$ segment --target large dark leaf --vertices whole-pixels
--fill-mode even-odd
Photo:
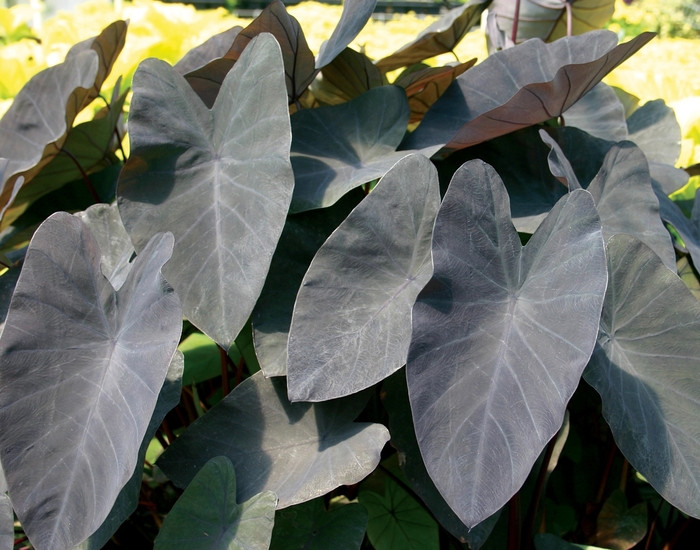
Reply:
[[[678,205],[667,196],[659,187],[655,185],[654,190],[659,203],[661,219],[670,224],[674,227],[682,239],[687,251],[693,260],[694,265],[700,266],[700,201],[696,198],[693,203],[693,207],[690,219],[688,219]]]
[[[312,89],[315,97],[322,103],[328,105],[334,105],[349,101],[369,90],[386,84],[384,77],[378,69],[367,56],[350,48],[345,48],[331,63],[322,69],[322,79],[316,81]]]
[[[361,190],[357,189],[342,198],[334,205],[326,209],[309,211],[289,217],[286,223],[273,257],[265,284],[252,314],[254,345],[260,366],[266,377],[287,375],[287,352],[288,334],[297,293],[307,269],[319,248],[364,196]]]
[[[607,249],[610,279],[605,301],[597,345],[589,366],[584,373],[586,380],[602,395],[603,413],[611,428],[617,445],[629,461],[668,502],[694,517],[700,516],[700,444],[697,437],[697,420],[700,415],[700,382],[697,375],[700,365],[700,341],[697,336],[700,325],[700,304],[675,274],[664,266],[657,256],[642,243],[627,235],[615,235],[608,243]]]
[[[325,511],[322,497],[281,510],[276,513],[270,550],[296,550],[300,549],[311,550],[359,550],[363,540],[368,520],[367,510],[361,504],[353,503],[340,506],[329,511]]]
[[[469,0],[461,6],[452,9],[440,17],[440,19],[421,32],[416,39],[389,56],[380,60],[376,64],[384,73],[404,66],[408,66],[443,53],[451,52],[473,26],[478,26],[483,10],[489,5],[490,0]]]
[[[12,550],[14,547],[14,518],[12,506],[8,495],[4,491],[0,493],[0,550]]]
[[[224,82],[213,110],[207,110],[180,74],[164,62],[153,59],[143,62],[134,76],[134,90],[129,121],[132,153],[119,178],[119,211],[138,252],[156,231],[171,231],[175,237],[173,260],[164,268],[164,275],[180,295],[186,317],[227,350],[248,318],[263,285],[274,249],[283,227],[294,183],[289,154],[291,137],[280,49],[272,36],[264,34],[253,40]]]
[[[496,513],[470,530],[456,515],[442,497],[429,475],[420,452],[413,425],[405,372],[401,370],[386,379],[382,386],[383,404],[389,414],[389,425],[392,446],[397,449],[400,467],[413,489],[428,507],[435,517],[447,530],[464,543],[468,543],[470,549],[477,550],[485,542],[492,530],[500,514]]]
[[[371,90],[346,104],[302,110],[294,114],[291,118],[293,140],[291,157],[295,181],[291,212],[297,212],[329,206],[350,190],[383,175],[400,159],[409,153],[395,151],[404,135],[410,112],[404,91],[396,86],[384,86]]]
[[[367,394],[357,394],[347,398],[317,404],[289,402],[286,395],[286,381],[282,378],[265,379],[260,371],[243,382],[224,399],[193,424],[162,455],[157,463],[178,486],[186,486],[209,459],[219,455],[226,456],[233,462],[237,474],[237,500],[245,500],[262,491],[273,491],[279,497],[278,508],[283,508],[320,496],[341,485],[358,483],[378,465],[381,450],[390,436],[382,425],[352,422],[366,404]]]
[[[591,89],[609,72],[638,50],[653,37],[653,33],[643,33],[627,43],[616,46],[617,36],[609,31],[596,31],[580,36],[564,38],[548,45],[538,40],[530,40],[518,46],[497,52],[458,78],[428,111],[419,127],[403,142],[402,148],[420,149],[439,145],[451,149],[464,148],[530,125],[536,124],[560,115]]]
[[[632,114],[627,121],[627,125],[629,133],[629,139],[639,146],[645,154],[650,163],[660,163],[674,166],[681,152],[681,130],[673,109],[667,106],[663,100],[660,99],[646,103]]]
[[[465,524],[472,527],[498,510],[521,486],[540,452],[561,425],[567,403],[593,350],[607,277],[601,225],[590,193],[577,189],[560,200],[524,248],[510,220],[507,194],[494,169],[480,161],[472,161],[460,168],[454,176],[437,217],[433,238],[434,277],[420,294],[413,311],[413,333],[407,368],[407,379],[417,437],[427,470],[446,501]]]
[[[370,18],[376,5],[376,0],[344,0],[341,17],[330,38],[322,44],[315,65],[318,70],[329,64],[336,56],[342,52],[359,33]]]
[[[287,368],[289,397],[292,401],[324,401],[357,392],[382,380],[405,364],[411,335],[411,309],[418,294],[432,274],[430,247],[433,225],[440,201],[437,173],[430,161],[422,155],[410,155],[397,163],[320,248],[307,271],[297,296],[289,335]]]
[[[173,240],[171,235],[156,235],[142,251],[122,288],[115,292],[101,272],[99,246],[85,225],[76,217],[59,212],[50,217],[34,234],[10,307],[0,343],[1,371],[0,418],[4,428],[0,434],[0,451],[15,511],[35,548],[71,548],[85,539],[103,523],[120,491],[135,471],[138,451],[181,332],[181,312],[177,296],[161,277],[160,268],[170,257]]]
[[[448,65],[441,67],[426,67],[420,70],[409,72],[410,68],[397,78],[394,84],[404,88],[409,101],[411,112],[409,123],[419,122],[428,110],[439,98],[456,78],[474,65],[477,59],[473,59],[467,62],[452,66]]]
[[[133,474],[121,491],[106,519],[95,533],[80,545],[76,546],[76,550],[99,550],[103,548],[119,527],[137,508],[143,476],[143,465],[149,445],[154,437],[166,414],[178,404],[180,400],[182,386],[181,381],[184,365],[182,352],[176,351],[172,360],[162,387],[159,393],[157,402],[139,449],[137,462]]]
[[[213,36],[198,46],[189,51],[183,58],[174,65],[174,69],[182,75],[192,72],[219,58],[224,57],[231,47],[235,39],[242,29],[242,26],[235,26],[227,30]]]
[[[579,128],[598,138],[616,142],[628,139],[628,133],[624,107],[611,87],[602,82],[600,82],[561,115],[566,125]]]
[[[642,540],[647,532],[647,503],[641,502],[629,509],[627,505],[627,498],[621,490],[616,489],[605,502],[597,518],[596,544],[614,550],[629,550]]]
[[[567,25],[571,26],[571,34],[577,35],[603,28],[613,14],[616,0],[570,0],[571,16],[571,21],[568,21],[566,0],[518,0],[519,14],[517,26],[517,36],[515,42],[520,43],[531,38],[539,38],[546,41],[556,40],[567,35]],[[497,16],[498,26],[510,37],[512,33],[516,2],[512,0],[494,0],[489,7],[489,12]]]
[[[671,269],[675,269],[675,255],[670,237],[659,216],[659,202],[654,193],[645,157],[639,148],[629,142],[621,142],[613,145],[605,157],[599,172],[586,189],[592,194],[603,228],[603,238],[608,239],[611,235],[623,233],[633,235],[649,246],[663,261]],[[570,189],[581,188],[568,161],[556,142],[546,132],[540,131],[542,138],[552,148],[552,153],[561,165],[568,165]]]
[[[438,525],[428,512],[407,492],[389,477],[384,480],[384,495],[371,491],[361,491],[359,495],[359,502],[366,507],[369,513],[369,521],[367,527],[367,535],[375,550],[439,550]]]
[[[213,106],[223,82],[233,65],[237,62],[252,39],[262,33],[271,33],[280,45],[284,66],[284,71],[289,104],[299,99],[317,73],[314,67],[314,56],[308,46],[302,30],[297,20],[287,12],[281,0],[273,0],[250,25],[238,33],[231,47],[225,55],[184,76],[209,109]],[[259,100],[265,104],[265,99],[261,96]]]
[[[134,248],[122,223],[116,204],[110,205],[100,203],[92,206],[86,210],[75,214],[87,225],[100,248],[101,256],[101,266],[102,272],[115,289],[120,289],[133,265],[131,260],[135,253]]]
[[[270,544],[277,500],[276,494],[268,491],[257,494],[239,505],[236,501],[236,480],[233,466],[228,458],[220,456],[212,459],[200,470],[168,514],[155,541],[154,550],[190,550],[194,548],[200,550],[267,550]]]

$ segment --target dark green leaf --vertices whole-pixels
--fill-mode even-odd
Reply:
[[[4,428],[0,434],[0,451],[14,507],[34,546],[71,548],[85,539],[101,525],[136,466],[139,448],[181,332],[181,312],[178,299],[159,271],[172,252],[172,235],[156,235],[139,255],[124,285],[116,293],[100,270],[99,246],[82,221],[68,214],[60,213],[52,215],[34,234],[12,301],[0,343],[2,387],[0,391],[0,419]]]
[[[618,446],[628,460],[667,501],[687,513],[696,516],[700,513],[700,445],[697,438],[697,419],[700,415],[700,383],[696,374],[700,368],[700,341],[697,336],[700,325],[700,305],[678,277],[644,244],[627,235],[616,235],[609,240],[607,250],[610,278],[604,306],[597,346],[585,375],[586,380],[600,393],[603,403],[603,413],[610,426]]]
[[[627,499],[622,491],[616,489],[605,502],[597,518],[596,544],[614,550],[629,550],[643,539],[647,531],[647,504],[642,502],[628,510]]]
[[[222,375],[221,356],[220,347],[208,337],[200,333],[194,333],[189,336],[180,344],[179,349],[184,354],[185,367],[182,379],[183,386],[188,386],[214,378]],[[229,355],[235,365],[242,359],[235,345],[229,349]]]
[[[520,488],[543,447],[560,428],[567,403],[593,350],[607,277],[601,226],[591,195],[583,190],[573,191],[560,200],[524,248],[510,220],[507,191],[493,169],[480,161],[472,161],[460,168],[454,176],[437,216],[433,238],[434,277],[420,294],[413,311],[413,332],[407,367],[407,378],[417,438],[427,469],[444,498],[465,524],[472,527],[497,511]]]
[[[438,526],[435,521],[412,496],[391,479],[386,478],[384,484],[384,496],[371,491],[361,491],[359,495],[359,502],[366,507],[369,513],[369,521],[367,527],[367,534],[370,541],[376,550],[439,550]]]
[[[273,491],[279,498],[278,508],[283,508],[320,496],[341,485],[357,483],[378,465],[381,450],[390,436],[382,425],[351,422],[366,405],[367,395],[357,394],[347,398],[317,404],[289,402],[286,395],[286,381],[282,378],[265,379],[261,372],[247,379],[187,429],[162,455],[157,463],[177,486],[186,486],[209,459],[219,455],[226,456],[232,461],[237,473],[237,499],[245,500],[262,491]]]
[[[408,152],[395,152],[404,135],[410,112],[404,91],[396,86],[385,86],[370,90],[350,102],[339,105],[301,110],[291,117],[293,141],[291,157],[295,181],[291,212],[297,212],[330,206],[351,189],[382,176],[400,159],[407,156]]]
[[[330,38],[322,44],[315,65],[318,70],[327,65],[348,46],[359,33],[370,18],[376,5],[376,0],[344,0],[341,17]]]
[[[591,89],[609,72],[638,50],[653,37],[653,33],[643,33],[627,43],[616,46],[617,36],[610,31],[596,31],[580,36],[566,37],[548,45],[536,39],[496,53],[459,77],[430,109],[417,129],[407,137],[401,147],[405,149],[421,149],[437,145],[450,149],[465,148],[524,127],[539,123],[560,115]]]
[[[355,393],[384,379],[405,364],[411,335],[411,311],[416,297],[432,274],[430,247],[433,223],[440,203],[437,173],[430,161],[422,155],[410,155],[394,165],[375,187],[319,249],[304,277],[296,299],[289,336],[287,365],[289,397],[293,401],[323,401]]]
[[[346,195],[331,207],[320,210],[313,210],[292,216],[288,218],[276,249],[265,284],[252,314],[255,351],[261,367],[266,377],[287,375],[287,350],[288,336],[296,296],[304,276],[312,260],[319,248],[364,196],[361,190],[357,189]]]
[[[434,23],[421,32],[416,39],[389,56],[380,60],[376,64],[384,73],[405,66],[411,65],[441,54],[451,52],[473,26],[478,26],[482,13],[489,4],[489,0],[469,0],[462,5],[449,10]]]
[[[248,318],[262,288],[274,250],[283,227],[294,183],[288,154],[291,138],[280,50],[272,35],[263,34],[252,41],[225,80],[213,109],[207,110],[181,75],[164,62],[150,58],[141,64],[134,77],[134,91],[129,120],[131,154],[119,178],[119,212],[138,252],[154,232],[171,231],[175,237],[174,259],[165,266],[164,275],[180,295],[186,317],[225,349],[229,348]]]
[[[267,550],[270,544],[277,500],[276,494],[268,491],[260,493],[240,504],[236,504],[236,480],[233,466],[228,458],[221,456],[211,459],[197,474],[166,517],[155,541],[154,550]]]
[[[277,511],[269,550],[359,550],[363,540],[368,520],[367,510],[361,504],[353,503],[340,506],[327,512],[324,508],[323,499],[319,498],[310,501]]]

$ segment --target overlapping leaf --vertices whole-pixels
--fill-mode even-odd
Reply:
[[[629,137],[645,154],[650,163],[661,163],[673,166],[678,159],[681,149],[681,130],[673,109],[667,106],[663,100],[660,99],[646,103],[632,114],[627,121]]]
[[[621,490],[617,489],[610,496],[603,505],[597,519],[596,544],[615,550],[629,550],[642,540],[647,533],[647,503],[641,502],[631,508],[627,507],[627,498]]]
[[[628,130],[624,107],[611,87],[601,81],[562,114],[566,126],[579,128],[598,138],[616,142],[628,139]]]
[[[14,518],[12,506],[8,495],[4,491],[0,493],[0,550],[12,550],[14,547]]]
[[[327,65],[348,46],[359,33],[370,18],[376,5],[376,0],[344,0],[341,17],[330,38],[322,44],[317,58],[315,63],[316,69],[321,69]]]
[[[276,513],[271,543],[270,550],[297,550],[301,548],[308,550],[324,550],[328,549],[343,550],[359,550],[362,544],[368,520],[368,513],[363,505],[356,503],[352,503],[340,506],[329,511],[324,510],[323,499],[319,498],[281,510]]]
[[[570,34],[577,35],[603,28],[613,14],[615,6],[615,0],[573,0],[569,1],[570,15],[567,14],[567,0],[519,0],[518,5],[519,11],[518,15],[516,43],[520,43],[528,39],[537,38],[547,41],[555,40]],[[512,35],[516,7],[516,2],[509,0],[494,0],[489,6],[489,11],[497,16],[498,25],[508,36]],[[571,33],[566,32],[569,25]]]
[[[243,28],[240,26],[235,26],[227,30],[213,36],[198,46],[189,51],[183,58],[174,65],[174,69],[182,75],[192,72],[219,58],[224,57],[231,47],[235,39]]]
[[[281,0],[273,0],[251,24],[237,34],[229,50],[221,57],[184,76],[200,98],[209,108],[213,106],[224,79],[250,42],[261,33],[271,33],[280,45],[284,66],[284,72],[289,104],[298,100],[316,75],[313,54],[308,46],[302,30],[297,20],[287,12]]]
[[[350,48],[345,48],[333,61],[322,69],[322,79],[316,81],[312,89],[315,97],[322,103],[328,105],[335,105],[349,101],[372,89],[386,84],[384,77],[378,69],[367,56]]]
[[[507,194],[494,169],[480,161],[471,161],[458,170],[454,176],[437,217],[433,238],[434,277],[420,294],[413,311],[413,332],[407,367],[407,378],[417,438],[426,467],[445,500],[467,526],[474,526],[495,512],[520,488],[542,448],[560,428],[567,403],[593,350],[607,277],[602,231],[591,195],[579,189],[561,199],[524,248],[510,220]]]
[[[220,456],[213,458],[200,470],[168,514],[155,541],[154,550],[191,550],[191,548],[217,550],[267,550],[270,544],[277,500],[276,494],[268,491],[260,493],[240,504],[236,503],[236,480],[233,466],[228,458]]]
[[[402,144],[402,148],[420,149],[438,145],[451,149],[464,148],[560,115],[591,89],[609,72],[638,50],[654,36],[650,33],[643,33],[627,43],[616,46],[617,36],[609,31],[596,31],[580,36],[567,37],[550,44],[535,40],[493,54],[483,62],[457,78],[426,114],[421,124]]]
[[[154,59],[143,62],[135,76],[130,118],[131,155],[121,174],[118,189],[120,214],[138,252],[154,232],[171,231],[176,238],[173,259],[164,269],[165,276],[180,295],[185,316],[227,350],[248,318],[263,285],[274,249],[283,227],[294,183],[289,157],[291,137],[280,49],[272,36],[263,34],[253,40],[225,80],[213,109],[208,111],[180,74],[165,63]]]
[[[307,269],[319,248],[364,196],[361,190],[357,189],[342,198],[334,205],[326,209],[308,211],[288,218],[271,262],[270,270],[259,298],[252,313],[253,335],[255,350],[260,366],[266,377],[287,375],[287,352],[288,334],[297,293]]]
[[[115,292],[101,272],[99,246],[80,219],[60,212],[50,217],[34,234],[12,301],[0,343],[1,368],[0,416],[4,428],[0,436],[0,452],[14,507],[35,548],[71,548],[85,539],[101,525],[136,466],[138,451],[181,332],[181,312],[178,299],[159,272],[171,255],[173,238],[169,235],[156,235],[144,248],[122,288]]]
[[[224,399],[193,424],[162,455],[157,463],[178,486],[186,486],[209,459],[219,455],[229,457],[236,471],[238,501],[245,500],[262,491],[273,491],[279,497],[278,508],[282,508],[318,497],[341,485],[357,483],[378,465],[381,450],[390,436],[382,425],[352,422],[365,406],[368,395],[358,394],[342,399],[315,404],[305,403],[290,403],[286,394],[286,381],[281,378],[265,379],[261,371],[243,382]]]
[[[389,56],[380,60],[376,64],[384,73],[404,66],[408,66],[443,53],[451,52],[471,28],[478,25],[483,11],[490,4],[489,0],[469,0],[462,5],[452,9],[440,17],[440,19],[421,32],[416,39]]]
[[[700,450],[697,434],[697,419],[700,414],[700,383],[696,374],[700,368],[700,342],[697,337],[700,321],[700,305],[680,279],[644,244],[627,235],[616,235],[609,240],[607,249],[610,280],[605,300],[597,345],[590,363],[584,374],[586,380],[600,393],[603,403],[603,413],[612,431],[618,446],[628,460],[667,501],[690,515],[700,515]]]
[[[409,155],[391,168],[374,189],[323,244],[312,261],[297,295],[289,336],[287,369],[289,397],[292,401],[323,401],[354,393],[375,384],[399,369],[406,361],[411,331],[411,309],[419,292],[430,278],[432,271],[430,248],[433,223],[440,203],[437,172],[428,159],[421,155]]]
[[[296,212],[329,206],[350,190],[382,176],[400,159],[407,156],[408,152],[395,152],[403,137],[410,113],[405,94],[402,89],[395,86],[383,86],[372,90],[345,104],[304,110],[295,113],[291,118],[293,140],[291,151],[291,157],[295,181],[294,193],[290,210]]]

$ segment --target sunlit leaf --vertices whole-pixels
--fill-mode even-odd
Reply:
[[[700,384],[696,375],[700,366],[700,342],[697,337],[700,320],[700,305],[676,274],[664,266],[655,254],[642,243],[627,235],[616,235],[608,241],[607,251],[610,279],[605,301],[597,345],[589,366],[584,373],[586,380],[601,394],[604,415],[612,431],[618,446],[629,461],[667,501],[687,513],[696,516],[700,513],[700,452],[696,428],[700,407]]]
[[[269,546],[273,527],[277,498],[274,493],[268,491],[257,494],[238,505],[236,501],[236,480],[233,466],[228,458],[221,456],[211,459],[197,474],[166,517],[155,541],[154,550],[189,550],[193,549],[228,550],[267,550]]]
[[[508,196],[494,169],[480,161],[471,161],[455,172],[438,214],[433,235],[434,276],[420,294],[413,311],[413,332],[407,367],[407,378],[416,433],[425,465],[443,497],[467,526],[474,526],[498,510],[520,488],[541,450],[560,428],[567,403],[593,350],[607,277],[601,226],[591,195],[583,190],[573,191],[560,200],[523,249],[509,218]]]
[[[411,155],[396,163],[321,247],[311,263],[298,292],[289,334],[287,370],[289,397],[292,401],[324,401],[360,391],[384,379],[405,364],[411,335],[411,309],[418,294],[432,274],[430,247],[433,223],[440,203],[437,173],[430,161],[421,155]]]
[[[234,40],[243,28],[240,26],[235,26],[227,30],[213,36],[198,46],[189,51],[185,56],[173,66],[176,71],[183,75],[194,71],[217,59],[225,56],[233,44]]]
[[[386,84],[383,76],[377,67],[363,53],[357,52],[350,48],[345,48],[333,61],[322,69],[322,79],[316,83],[312,89],[315,97],[321,102],[328,105],[333,105],[349,101],[369,90]]]
[[[650,163],[660,163],[673,166],[678,159],[681,149],[681,130],[673,109],[667,106],[663,100],[660,99],[646,103],[634,112],[627,121],[629,133],[629,139],[642,149]]]
[[[221,350],[217,344],[205,335],[195,332],[183,340],[179,345],[179,349],[184,355],[185,366],[181,383],[185,386],[203,382],[222,375]],[[238,364],[242,358],[235,345],[229,349],[229,356],[234,364]]]
[[[0,393],[0,415],[4,428],[0,436],[0,451],[15,511],[34,546],[71,548],[85,539],[101,525],[136,466],[138,451],[181,332],[181,312],[178,298],[163,279],[159,269],[171,257],[172,235],[155,235],[139,256],[122,288],[115,292],[100,270],[100,254],[97,242],[79,218],[59,212],[42,224],[32,239],[10,307],[0,343],[2,389]]]
[[[158,464],[173,482],[182,487],[186,486],[210,458],[222,455],[231,460],[237,473],[237,500],[245,500],[262,491],[272,491],[279,497],[278,508],[282,508],[318,497],[339,486],[357,483],[378,465],[381,450],[390,436],[382,425],[352,422],[367,402],[367,394],[356,394],[350,397],[316,404],[304,403],[290,403],[286,395],[286,381],[282,378],[265,379],[261,372],[247,379],[187,429],[160,457]]]
[[[616,142],[628,139],[628,130],[624,107],[611,87],[601,81],[561,115],[567,127],[577,127],[598,138]]]
[[[376,0],[344,0],[341,17],[330,38],[322,44],[315,64],[316,68],[320,69],[327,65],[348,46],[359,33],[370,18],[376,5]]]
[[[171,231],[175,237],[174,259],[165,266],[164,275],[180,295],[187,319],[227,350],[248,318],[262,287],[291,199],[293,177],[288,155],[291,137],[280,49],[272,36],[264,34],[253,40],[227,77],[212,111],[205,107],[181,75],[164,62],[153,59],[143,62],[133,80],[134,91],[129,120],[131,154],[120,176],[118,194],[121,217],[138,252],[154,232]]]

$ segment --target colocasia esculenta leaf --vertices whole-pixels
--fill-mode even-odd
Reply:
[[[522,485],[542,449],[561,426],[567,404],[593,351],[607,279],[602,229],[591,194],[579,189],[561,198],[524,248],[511,222],[506,191],[495,170],[481,161],[475,160],[464,164],[454,175],[436,219],[432,247],[434,275],[419,296],[413,311],[413,331],[407,366],[407,380],[417,438],[427,470],[443,497],[467,526],[475,526],[503,506]]]
[[[163,278],[160,270],[172,253],[173,235],[157,234],[143,248],[121,288],[116,292],[101,272],[99,245],[81,220],[64,212],[50,216],[37,230],[31,242],[9,310],[0,343],[0,453],[14,508],[28,537],[37,550],[74,548],[101,525],[122,488],[135,471],[140,446],[180,336],[182,314],[178,298]]]
[[[212,110],[207,109],[181,75],[166,63],[153,59],[143,62],[134,76],[134,91],[129,120],[131,154],[120,176],[118,190],[119,212],[138,252],[155,232],[170,231],[175,235],[174,259],[165,266],[164,275],[180,296],[186,318],[227,350],[247,320],[261,291],[290,203],[294,181],[289,155],[291,136],[282,58],[279,46],[271,35],[264,33],[253,39],[223,83]]]

